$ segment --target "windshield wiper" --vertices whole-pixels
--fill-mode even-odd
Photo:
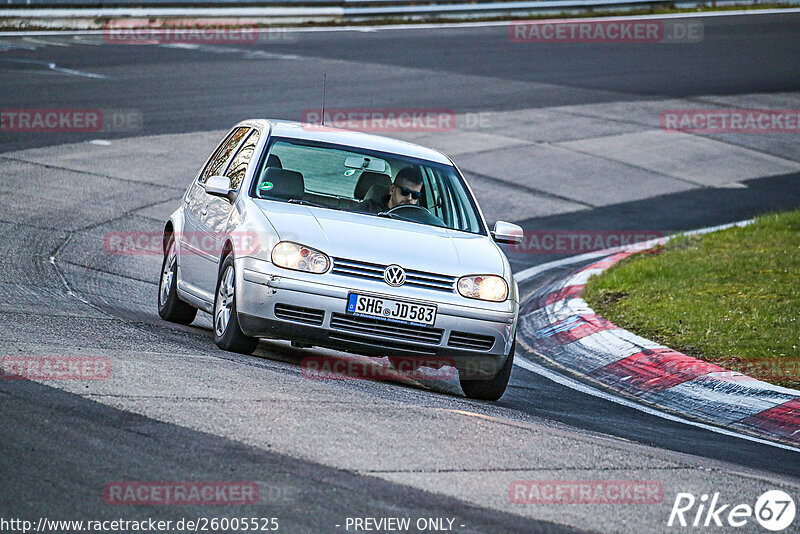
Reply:
[[[416,221],[412,219],[404,217],[400,215],[395,213],[385,212],[379,212],[376,216],[382,217],[405,221],[410,222],[419,222],[421,221]]]
[[[326,206],[312,202],[302,199],[289,199],[288,203],[304,205],[323,208],[328,208],[330,207]],[[336,209],[334,208],[329,208],[331,209]]]

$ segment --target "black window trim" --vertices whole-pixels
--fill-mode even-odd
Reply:
[[[254,126],[246,126],[250,129],[244,136],[243,138],[232,152],[221,175],[226,176],[235,158],[253,133],[258,133],[259,138],[255,145],[253,151],[255,156],[255,150],[258,144],[261,140],[262,133],[260,129]],[[235,189],[237,196],[242,189],[242,185],[246,176],[246,171],[245,175],[237,188]],[[248,164],[248,168],[252,163],[254,158],[252,156]]]
[[[237,152],[241,145],[247,138],[250,132],[253,128],[253,126],[247,125],[238,125],[233,127],[223,139],[223,140],[214,150],[198,176],[197,183],[199,184],[202,177],[205,173],[209,166],[213,161],[215,156],[221,147],[225,145],[237,129],[241,128],[246,130],[246,131],[243,137],[231,152],[224,164],[223,176],[226,171],[232,159]]]

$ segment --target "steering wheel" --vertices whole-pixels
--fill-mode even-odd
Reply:
[[[415,204],[401,204],[387,211],[386,214],[394,214],[398,217],[415,222],[441,227],[446,227],[446,224],[442,220],[430,213],[428,209],[422,206]],[[407,213],[397,213],[405,210]]]
[[[420,205],[416,204],[401,204],[387,211],[387,213],[393,213],[399,210],[410,208],[421,210],[425,213],[431,215],[428,209]]]

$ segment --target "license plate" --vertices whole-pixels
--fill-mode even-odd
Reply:
[[[434,325],[436,316],[436,306],[400,301],[379,297],[354,294],[350,294],[348,300],[347,313],[351,315],[381,319],[386,321],[407,324]]]

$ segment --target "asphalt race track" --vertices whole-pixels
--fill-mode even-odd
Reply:
[[[800,148],[797,133],[691,135],[659,132],[659,114],[666,109],[693,107],[800,109],[800,14],[703,17],[704,39],[693,44],[536,44],[511,42],[505,26],[274,33],[257,44],[131,46],[105,43],[101,35],[0,36],[0,109],[119,109],[141,119],[101,132],[0,132],[0,284],[1,356],[95,356],[108,358],[114,371],[106,381],[0,381],[0,519],[190,519],[220,517],[278,518],[282,532],[349,532],[347,518],[450,518],[455,532],[668,532],[667,522],[676,493],[719,494],[725,504],[750,503],[772,488],[800,496],[800,452],[665,419],[562,384],[516,365],[505,397],[493,404],[466,400],[456,382],[418,384],[360,380],[306,380],[299,360],[321,351],[263,341],[254,357],[225,353],[214,346],[207,314],[187,328],[160,321],[155,305],[160,256],[115,254],[103,247],[108,232],[159,231],[206,156],[233,123],[252,116],[298,119],[321,104],[321,80],[326,75],[326,105],[332,108],[452,110],[459,126],[447,133],[397,132],[396,136],[447,150],[468,177],[489,220],[508,219],[531,231],[571,230],[667,233],[746,219],[765,212],[800,206]],[[259,486],[257,503],[223,506],[136,506],[107,504],[103,488],[118,481],[249,481]],[[658,480],[664,497],[655,504],[515,504],[509,500],[509,485],[516,480]],[[516,271],[575,253],[510,253]],[[558,269],[521,285],[523,295],[568,269]],[[753,519],[742,531],[761,531]]]

